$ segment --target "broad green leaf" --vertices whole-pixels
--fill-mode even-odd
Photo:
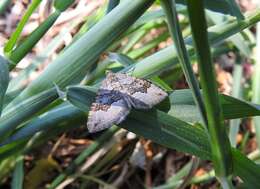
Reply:
[[[192,97],[192,92],[188,89],[184,89],[182,90],[176,90],[172,93],[170,95],[170,100],[172,105],[169,114],[179,118],[185,121],[192,122],[201,122],[198,110]],[[250,117],[260,115],[260,105],[253,104],[249,102],[235,98],[231,96],[220,94],[219,96],[221,104],[223,111],[223,115],[225,119],[232,119]]]
[[[260,188],[260,184],[259,180],[260,176],[260,166],[255,163],[251,160],[249,159],[236,149],[232,149],[233,168],[234,170],[235,175],[239,176],[243,181],[247,188]]]
[[[8,86],[9,80],[9,74],[8,65],[8,61],[3,58],[5,57],[0,56],[0,116],[1,118],[2,106],[3,108],[5,94]]]

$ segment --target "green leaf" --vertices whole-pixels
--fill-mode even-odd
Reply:
[[[4,101],[5,94],[8,86],[9,80],[9,74],[8,65],[8,61],[3,58],[5,57],[0,56],[0,117],[1,115],[2,109]]]
[[[187,3],[188,10],[190,23],[192,31],[193,40],[195,46],[199,69],[199,74],[201,85],[203,92],[203,97],[205,105],[207,116],[207,121],[206,126],[208,130],[212,152],[212,158],[216,175],[222,180],[227,180],[226,178],[232,173],[231,154],[231,149],[229,140],[227,136],[226,129],[224,123],[224,119],[218,96],[217,86],[216,79],[215,81],[216,75],[214,69],[208,40],[207,25],[204,10],[203,1],[201,0],[193,1],[195,0],[188,0]],[[223,182],[220,183],[223,185]]]
[[[232,154],[233,164],[234,174],[240,177],[243,181],[246,186],[248,186],[248,188],[260,188],[259,177],[260,179],[260,166],[256,164],[251,160],[249,159],[236,149],[232,149]]]
[[[260,115],[260,105],[250,103],[243,100],[237,99],[230,96],[225,95],[221,95],[221,98],[220,98],[223,109],[223,114],[224,114],[226,119],[231,119],[242,118]]]

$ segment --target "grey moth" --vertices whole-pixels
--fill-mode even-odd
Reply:
[[[144,79],[133,77],[123,73],[116,73],[108,72],[99,89],[94,103],[92,103],[91,108],[89,112],[87,126],[90,133],[92,133],[100,131],[110,127],[114,124],[118,124],[122,122],[130,112],[131,108],[140,109],[149,109],[163,100],[169,95],[163,90],[149,81]]]

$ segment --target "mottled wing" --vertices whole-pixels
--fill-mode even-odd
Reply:
[[[122,122],[130,112],[130,108],[125,100],[121,95],[114,91],[108,90],[101,88],[98,93],[96,100],[92,105],[90,110],[89,113],[87,125],[89,132],[93,133],[96,132],[103,130],[110,127],[114,124],[118,124]]]
[[[109,73],[108,78],[112,81],[116,81],[113,88],[114,88],[121,92],[124,96],[124,97],[128,102],[130,104],[135,108],[138,109],[149,109],[153,107],[155,105],[159,103],[167,97],[168,95],[165,91],[155,85],[149,81],[147,80],[134,77],[125,74],[119,73]],[[110,82],[113,83],[115,82]]]
[[[131,94],[130,101],[131,99],[131,104],[134,108],[139,109],[149,109],[151,108],[165,99],[168,95],[165,91],[153,84],[149,81],[142,79],[136,79],[136,83],[140,83],[136,85],[135,84],[136,88],[135,92]]]

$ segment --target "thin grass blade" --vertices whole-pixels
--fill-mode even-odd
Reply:
[[[199,71],[200,78],[202,88],[206,111],[207,112],[208,128],[209,135],[212,152],[212,158],[214,166],[215,171],[220,180],[228,180],[225,178],[232,173],[232,167],[231,150],[229,141],[224,125],[224,119],[222,111],[219,100],[216,82],[215,79],[215,73],[211,58],[210,47],[208,42],[207,25],[205,17],[203,2],[202,0],[188,0],[187,3],[189,16],[192,32],[194,42],[198,59]]]
[[[253,91],[252,101],[255,103],[260,103],[260,52],[260,23],[258,23],[257,26],[257,34],[256,45],[255,58],[254,73],[252,89]],[[256,138],[259,150],[260,148],[260,116],[256,117],[254,117],[253,120],[254,125],[256,132]]]
[[[174,47],[176,48],[177,55],[186,79],[191,90],[192,91],[194,100],[200,111],[201,116],[205,126],[207,127],[207,119],[204,102],[203,102],[198,82],[193,72],[188,52],[187,52],[186,48],[180,27],[178,19],[177,10],[175,6],[175,1],[173,0],[162,0],[161,3],[165,11],[167,19],[168,27],[169,30],[174,43]]]
[[[1,114],[4,102],[4,98],[8,87],[9,81],[9,75],[8,62],[4,57],[0,56],[0,116],[1,118]]]

